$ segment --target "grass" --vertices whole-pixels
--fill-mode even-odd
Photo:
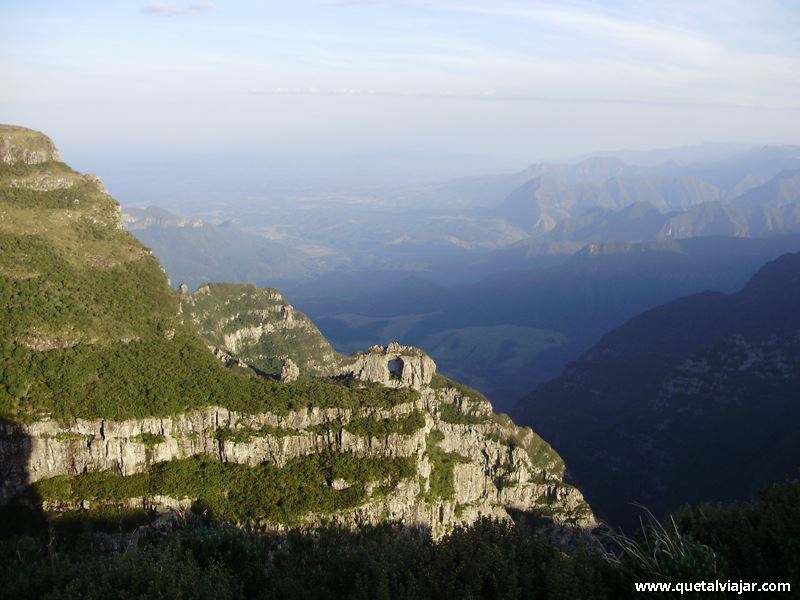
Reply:
[[[451,500],[455,497],[454,478],[454,469],[456,464],[466,463],[470,462],[468,458],[456,453],[447,453],[437,445],[444,440],[444,434],[440,431],[433,429],[426,438],[426,449],[425,453],[431,464],[431,469],[428,492],[423,494],[423,498],[429,502],[440,500]]]
[[[160,434],[155,434],[147,432],[143,432],[130,438],[131,441],[143,444],[146,447],[150,449],[154,448],[157,445],[165,441],[165,436]]]
[[[110,506],[119,505],[127,499],[161,495],[176,498],[189,498],[217,521],[243,522],[252,519],[283,523],[296,523],[308,514],[327,514],[362,504],[368,500],[366,484],[374,480],[394,486],[401,480],[416,476],[416,461],[412,458],[360,458],[340,453],[320,453],[293,459],[282,468],[269,464],[250,466],[221,462],[203,455],[153,465],[147,472],[125,476],[110,471],[84,474],[72,477],[60,476],[37,482],[34,487],[39,496],[47,501],[74,504],[87,500],[95,504]],[[351,485],[343,490],[334,490],[330,484],[334,479],[343,479]]]
[[[77,418],[110,418],[119,419],[168,416],[217,405],[244,413],[285,412],[309,406],[355,408],[371,406],[388,408],[418,398],[417,392],[308,380],[287,385],[238,374],[227,369],[209,353],[204,342],[181,317],[178,303],[157,260],[129,234],[118,228],[118,205],[94,184],[60,163],[51,162],[38,165],[0,164],[0,414],[12,420],[27,422],[49,417],[65,422]],[[57,175],[75,180],[71,188],[46,192],[10,186],[13,179],[41,175]]]
[[[352,434],[367,437],[372,437],[385,438],[392,434],[406,435],[410,435],[423,428],[426,422],[424,414],[420,410],[415,410],[408,414],[397,418],[389,418],[377,419],[369,417],[354,418],[345,425],[344,429]]]
[[[91,435],[81,434],[69,432],[60,432],[55,435],[55,439],[61,442],[86,441],[94,437]]]
[[[608,559],[617,566],[624,566],[630,576],[637,581],[664,582],[689,581],[708,581],[723,578],[721,572],[722,566],[715,552],[708,546],[698,542],[680,530],[674,518],[670,517],[662,523],[648,510],[640,506],[643,512],[638,537],[632,538],[617,532],[609,536],[619,549],[617,554],[609,554]]]
[[[490,416],[485,414],[476,414],[464,412],[462,408],[454,404],[441,404],[439,407],[439,416],[441,420],[447,423],[468,425],[475,424],[484,424],[490,421]]]

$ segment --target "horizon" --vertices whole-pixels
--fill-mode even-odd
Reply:
[[[78,2],[68,6],[50,1],[7,5],[2,8],[1,73],[8,84],[0,94],[0,120],[40,130],[51,136],[71,163],[111,177],[111,188],[124,167],[140,165],[144,177],[156,178],[160,166],[180,172],[195,158],[204,172],[218,161],[218,176],[229,181],[258,170],[253,187],[270,185],[354,187],[409,184],[516,170],[535,162],[629,149],[634,151],[718,143],[764,145],[797,143],[800,138],[800,45],[793,33],[800,22],[800,7],[790,2],[749,3],[720,1],[700,6],[687,2],[653,7],[629,2],[402,2],[352,1],[266,6],[251,2],[218,3]],[[120,186],[121,202],[141,201],[140,195]]]

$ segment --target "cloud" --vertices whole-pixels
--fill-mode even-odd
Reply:
[[[304,87],[283,87],[259,90],[253,89],[243,92],[232,92],[248,96],[315,96],[319,97],[332,96],[405,98],[446,99],[510,102],[527,102],[547,104],[627,105],[682,109],[689,108],[734,109],[769,111],[800,112],[800,104],[773,105],[724,102],[711,100],[707,101],[654,100],[643,98],[588,96],[550,96],[525,93],[503,92],[488,90],[482,92],[454,91],[449,92],[382,90],[366,88],[325,88],[314,86]]]
[[[141,13],[168,16],[195,15],[208,11],[211,7],[211,3],[205,3],[193,4],[185,6],[180,6],[158,2],[155,2],[142,8]]]
[[[336,6],[341,7],[347,7],[374,4],[374,0],[339,0],[336,4]]]

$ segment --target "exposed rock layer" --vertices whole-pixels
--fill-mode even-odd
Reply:
[[[596,523],[579,490],[563,482],[563,462],[529,429],[516,427],[511,421],[493,414],[487,402],[468,398],[453,388],[435,390],[426,386],[418,400],[389,409],[365,408],[357,410],[311,408],[280,415],[273,414],[243,415],[218,407],[168,418],[119,421],[101,420],[78,420],[67,425],[48,420],[25,425],[7,424],[0,427],[0,454],[4,467],[0,500],[6,501],[24,489],[27,484],[58,475],[77,475],[88,472],[110,471],[126,475],[143,472],[156,463],[204,453],[225,462],[253,465],[268,462],[281,467],[294,458],[326,451],[349,453],[357,457],[416,457],[418,477],[400,481],[388,495],[336,515],[307,515],[310,523],[319,518],[331,518],[344,524],[399,519],[405,523],[430,527],[437,536],[449,530],[457,522],[471,522],[482,514],[508,518],[508,509],[543,512],[558,522],[590,527]],[[414,411],[422,411],[425,426],[407,435],[366,436],[349,432],[346,427],[354,418],[399,419]],[[431,452],[433,446],[460,457],[453,467],[453,493],[451,498],[430,498]],[[153,498],[128,500],[140,507],[172,509],[192,500],[179,498],[163,499]],[[465,411],[475,423],[450,423],[442,417],[447,408]],[[245,440],[220,436],[219,431],[255,432]],[[336,424],[341,428],[320,433],[320,424]],[[440,442],[430,441],[433,430],[442,433]],[[23,455],[25,467],[19,469]],[[19,465],[14,471],[5,467]]]

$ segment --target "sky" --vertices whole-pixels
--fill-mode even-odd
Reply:
[[[27,125],[53,136],[67,160],[86,170],[120,172],[127,165],[198,163],[230,175],[239,170],[258,170],[267,179],[294,181],[334,178],[353,183],[440,177],[518,168],[537,160],[624,148],[645,149],[710,142],[800,143],[800,2],[771,0],[552,2],[500,0],[381,0],[161,2],[123,1],[3,0],[0,11],[0,122]]]

